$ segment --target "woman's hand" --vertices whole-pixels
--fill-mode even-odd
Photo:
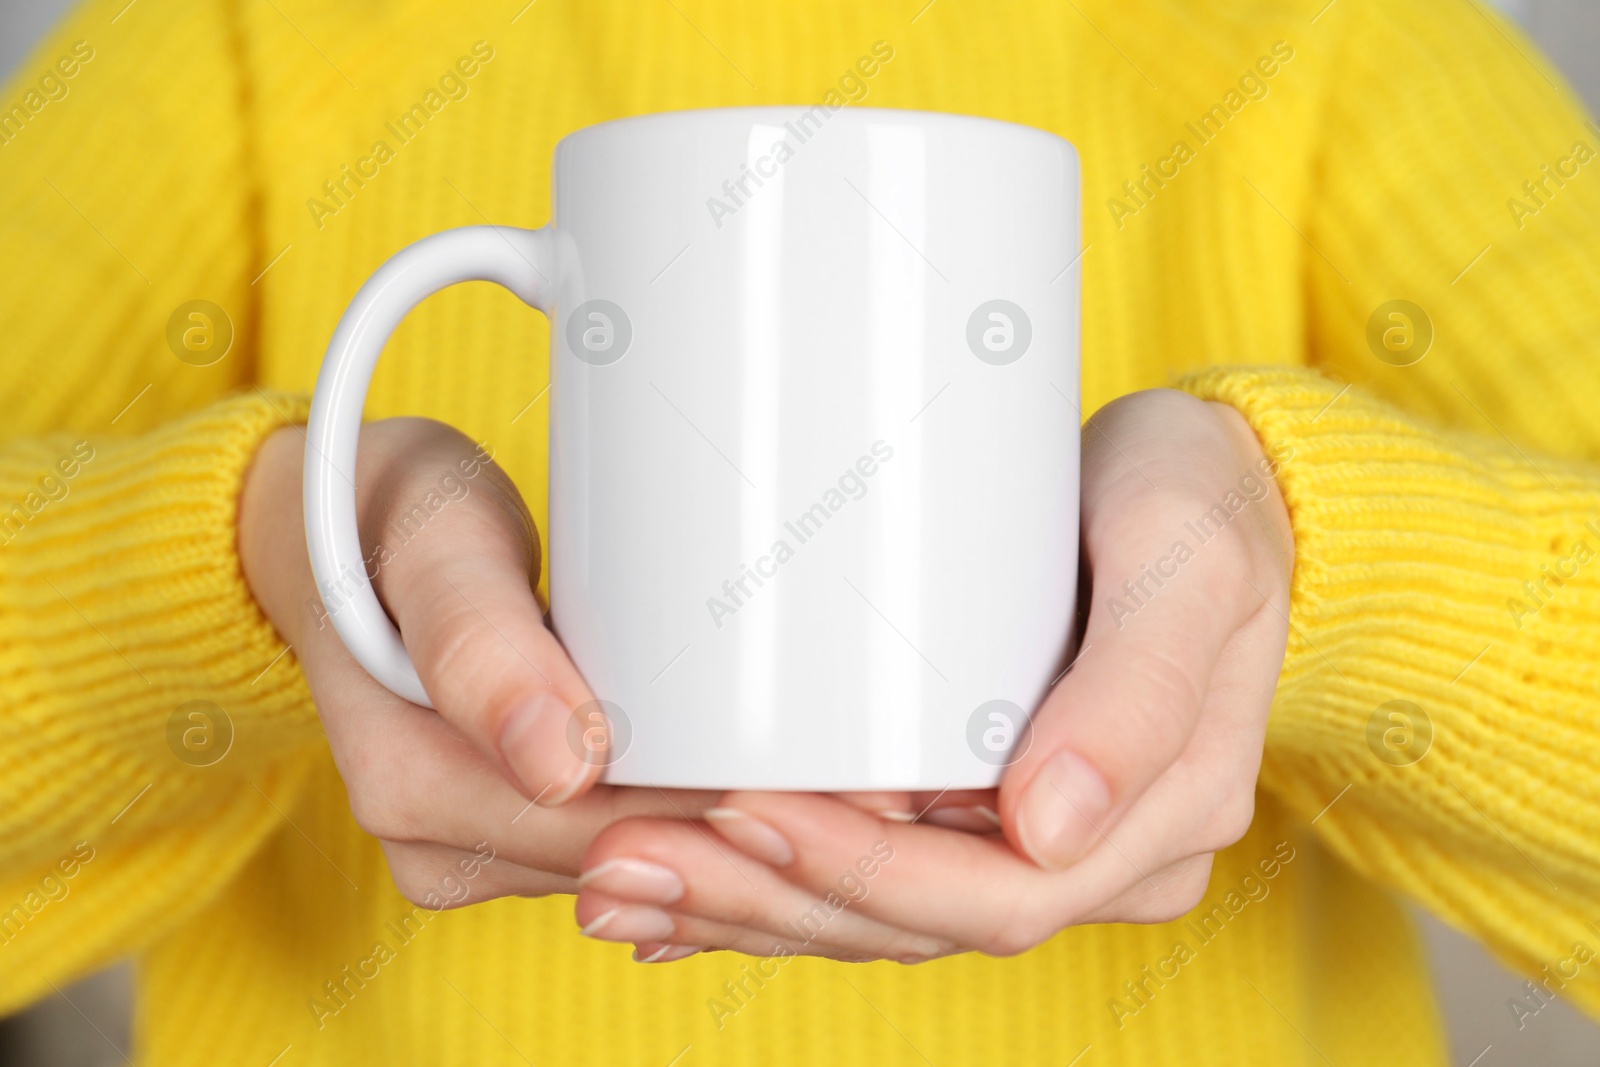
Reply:
[[[1085,640],[1073,666],[1036,710],[1029,749],[1007,770],[997,794],[855,797],[747,792],[726,793],[705,820],[726,846],[692,823],[640,818],[617,822],[598,836],[584,858],[576,918],[591,936],[635,942],[637,959],[673,960],[700,948],[726,948],[757,955],[817,954],[844,959],[888,958],[911,962],[968,949],[1002,956],[1022,952],[1076,923],[1168,921],[1188,912],[1205,894],[1213,853],[1241,839],[1251,822],[1268,710],[1285,650],[1293,537],[1273,476],[1287,455],[1267,459],[1247,423],[1232,409],[1161,389],[1125,397],[1100,411],[1083,429],[1082,538],[1092,589]]]
[[[571,661],[544,625],[531,581],[539,562],[539,542],[528,512],[511,481],[468,439],[443,424],[421,419],[392,419],[365,425],[360,438],[357,503],[363,554],[380,600],[399,627],[437,713],[396,697],[365,673],[338,638],[328,616],[340,609],[341,591],[319,595],[310,570],[302,512],[303,433],[296,427],[279,430],[264,442],[247,476],[240,500],[239,553],[249,587],[304,669],[358,825],[381,841],[396,884],[408,899],[427,908],[453,907],[499,896],[573,892],[579,859],[600,829],[627,816],[697,817],[715,795],[594,787],[606,749],[588,729],[604,720],[585,717],[582,731],[569,728],[592,698]]]

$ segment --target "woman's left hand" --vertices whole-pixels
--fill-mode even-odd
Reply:
[[[761,956],[810,954],[855,961],[884,958],[912,962],[970,949],[1001,956],[1027,951],[1069,925],[1166,922],[1188,912],[1205,894],[1213,853],[1241,839],[1251,822],[1268,710],[1285,650],[1293,547],[1288,517],[1272,476],[1289,455],[1267,459],[1250,428],[1233,409],[1161,389],[1128,396],[1102,409],[1083,429],[1082,536],[1093,596],[1082,650],[1035,713],[1029,750],[1006,770],[997,793],[830,795],[728,792],[702,823],[638,817],[613,824],[595,839],[584,858],[575,916],[590,937],[635,943],[637,959],[669,961],[709,948]]]

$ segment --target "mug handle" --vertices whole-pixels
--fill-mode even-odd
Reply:
[[[338,589],[342,602],[326,615],[355,659],[380,683],[402,698],[425,707],[433,707],[400,636],[375,596],[361,552],[353,477],[365,399],[374,369],[385,344],[404,316],[426,297],[460,281],[481,280],[497,283],[533,307],[549,315],[554,292],[555,246],[550,227],[533,230],[483,225],[448,230],[416,241],[391,257],[361,287],[342,316],[322,362],[309,414],[304,474],[304,510],[310,562],[320,595]]]

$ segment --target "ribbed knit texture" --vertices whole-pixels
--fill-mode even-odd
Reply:
[[[0,514],[0,597],[0,1011],[17,1007],[127,952],[142,959],[137,1056],[152,1064],[813,1063],[912,1064],[1437,1064],[1443,1055],[1424,965],[1394,893],[1409,894],[1532,975],[1600,944],[1600,712],[1600,560],[1569,573],[1577,542],[1600,549],[1600,171],[1588,161],[1557,185],[1542,169],[1600,141],[1549,68],[1513,29],[1464,0],[961,2],[859,0],[492,3],[90,0],[25,63],[0,96],[27,116],[0,141]],[[726,953],[650,968],[577,935],[568,899],[508,900],[429,917],[397,896],[376,843],[356,829],[300,672],[244,588],[234,550],[235,495],[256,443],[298,419],[337,316],[366,275],[406,242],[453,225],[547,221],[551,148],[564,133],[614,116],[690,107],[816,102],[880,39],[894,48],[862,103],[988,115],[1052,129],[1077,145],[1084,165],[1084,409],[1135,389],[1173,384],[1238,407],[1274,450],[1298,542],[1289,652],[1270,725],[1255,827],[1218,861],[1206,902],[1178,924],[1075,928],[1017,959],[953,958],[914,968],[796,960],[759,989]],[[500,290],[466,285],[432,298],[400,328],[376,376],[368,414],[439,417],[492,444],[542,523],[545,507],[547,323]],[[164,340],[172,309],[197,297],[225,307],[237,332],[232,351],[208,368],[178,362]],[[1368,316],[1394,298],[1426,308],[1436,335],[1421,363],[1390,367],[1367,346]],[[191,699],[225,708],[236,735],[214,766],[181,763],[167,744],[169,719]],[[1432,722],[1432,750],[1409,767],[1380,761],[1368,739],[1373,712],[1393,699],[1414,702]],[[481,40],[493,54],[409,144],[386,129]],[[340,204],[322,190],[382,140],[395,155]],[[78,40],[92,53],[47,104],[26,96]],[[1600,1013],[1600,970],[1589,964],[1560,994]],[[706,1004],[732,980],[754,995],[720,1027]],[[1146,178],[1181,140],[1193,155],[1159,184]],[[1192,128],[1217,104],[1228,117],[1214,136]]]

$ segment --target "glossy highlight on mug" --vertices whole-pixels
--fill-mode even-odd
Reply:
[[[1072,145],[1040,129],[967,116],[843,106],[842,101],[732,215],[708,216],[704,192],[757,164],[807,108],[729,108],[628,117],[574,132],[555,148],[552,222],[536,231],[482,225],[433,235],[395,254],[359,291],[331,340],[312,406],[306,474],[307,537],[318,580],[355,575],[332,622],[357,659],[381,682],[413,703],[430,704],[402,643],[362,576],[353,499],[337,470],[353,468],[363,395],[388,334],[416,302],[458,280],[494,280],[552,318],[548,567],[552,626],[607,717],[627,725],[627,738],[597,754],[573,749],[613,784],[815,790],[984,788],[996,783],[1071,640],[1077,561],[1079,167]],[[1015,708],[1005,747],[971,743],[971,717],[982,706]]]

